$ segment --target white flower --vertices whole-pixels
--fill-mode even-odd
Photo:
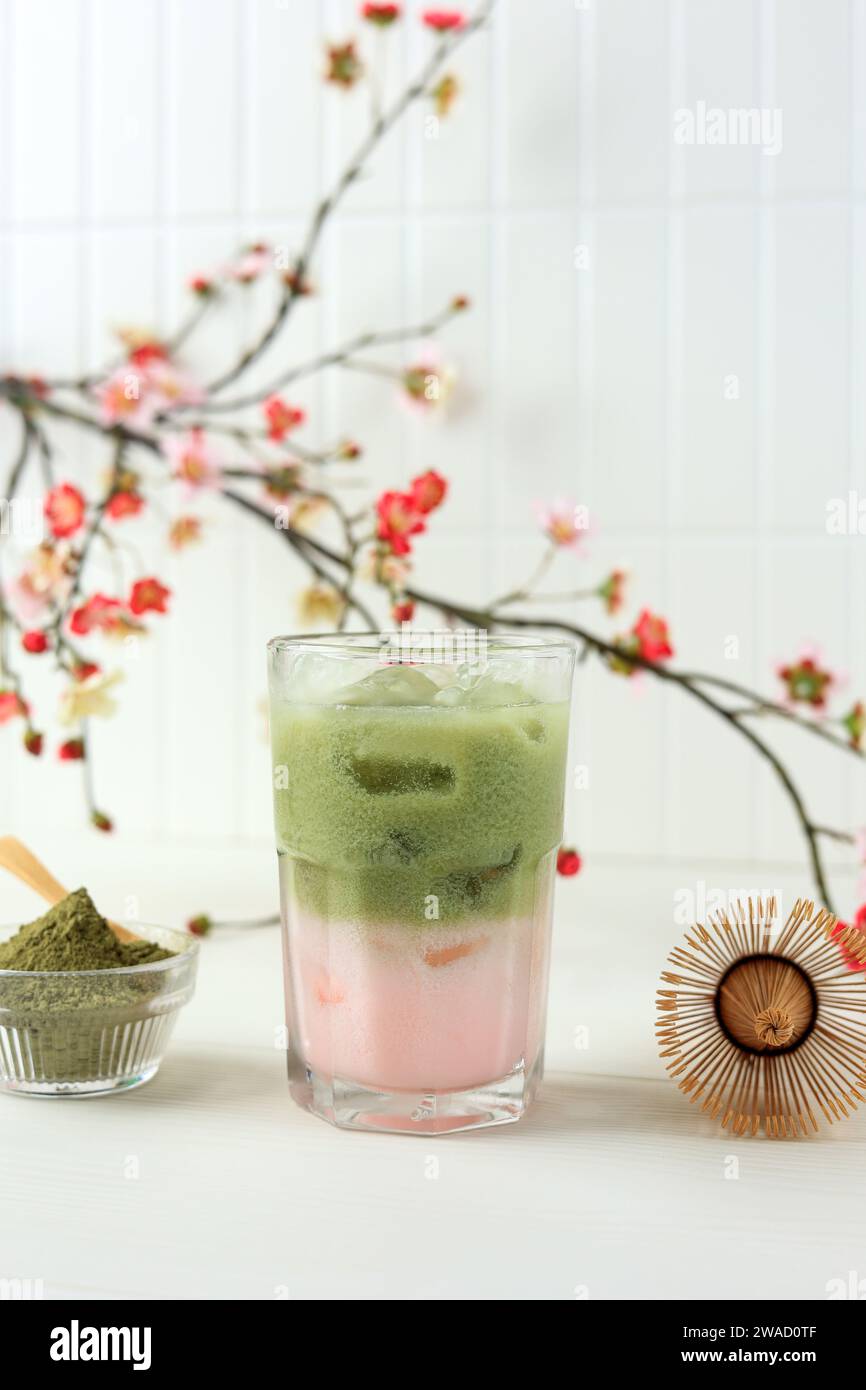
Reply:
[[[107,692],[124,678],[121,672],[115,672],[109,675],[98,672],[81,681],[72,680],[61,695],[58,719],[62,725],[68,726],[90,717],[107,717],[113,714],[117,707],[116,702]]]

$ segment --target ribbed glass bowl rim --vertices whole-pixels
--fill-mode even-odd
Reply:
[[[405,640],[400,630],[383,630],[375,632],[370,631],[341,634],[329,633],[276,635],[267,642],[268,652],[275,653],[290,650],[309,650],[335,656],[375,656],[392,643],[398,644]],[[550,656],[573,652],[577,645],[576,640],[566,636],[551,638],[537,634],[525,634],[510,632],[486,633],[485,644],[487,656],[507,655]],[[445,639],[452,637],[458,642],[462,633],[484,633],[484,629],[419,628],[408,630],[407,637],[409,642],[417,638],[419,645],[426,639]]]
[[[110,967],[106,969],[57,971],[26,971],[10,969],[0,969],[0,981],[8,979],[79,979],[83,977],[111,977],[140,975],[149,973],[166,972],[170,969],[189,963],[197,958],[200,947],[199,941],[183,932],[157,924],[138,921],[120,921],[120,925],[137,934],[142,929],[155,929],[174,939],[179,944],[176,954],[164,960],[122,967]],[[6,924],[0,928],[0,933],[17,929]],[[166,949],[174,949],[169,944]]]

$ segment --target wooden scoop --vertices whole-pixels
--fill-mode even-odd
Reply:
[[[0,866],[31,888],[52,906],[68,896],[68,892],[26,846],[13,836],[2,836],[0,840]],[[113,921],[107,923],[120,940],[126,942],[141,939],[133,933]]]

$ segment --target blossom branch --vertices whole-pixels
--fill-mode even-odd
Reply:
[[[821,901],[832,910],[832,898],[821,852],[820,838],[829,836],[841,842],[853,843],[853,836],[841,831],[832,831],[814,821],[808,812],[805,801],[792,776],[778,754],[731,710],[702,688],[715,682],[713,676],[690,672],[680,672],[662,662],[629,652],[627,659],[629,665],[646,671],[658,680],[679,688],[741,735],[770,767],[791,805],[805,839],[813,881]],[[557,617],[540,617],[501,612],[498,607],[477,608],[407,584],[405,594],[414,602],[437,611],[447,618],[453,618],[487,630],[500,626],[559,632],[577,639],[585,650],[610,663],[623,663],[623,646],[607,640],[583,626]],[[348,557],[306,536],[301,553],[307,561],[326,559],[338,567],[350,568]],[[812,732],[815,726],[782,706],[740,686],[740,691],[771,713]],[[255,504],[226,493],[228,500],[243,506],[246,512],[270,523],[269,515]],[[853,753],[862,759],[863,752],[854,748]]]
[[[209,396],[217,395],[240,378],[262,355],[275,339],[292,311],[297,300],[304,292],[310,265],[327,220],[362,173],[379,143],[415,101],[425,96],[435,74],[461,43],[486,24],[496,0],[485,0],[473,17],[460,27],[444,33],[418,75],[404,90],[388,109],[374,117],[368,133],[332,188],[315,209],[303,245],[271,321],[253,345],[241,354],[234,366],[210,382],[207,389]]]

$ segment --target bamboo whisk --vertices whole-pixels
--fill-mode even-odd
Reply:
[[[776,902],[772,899],[739,901],[733,911],[716,913],[685,937],[688,948],[678,947],[668,958],[673,969],[662,971],[662,982],[675,987],[657,990],[657,1034],[662,1058],[671,1058],[666,1068],[693,1103],[703,1097],[701,1108],[735,1134],[756,1133],[762,1125],[767,1137],[787,1137],[819,1130],[816,1109],[831,1124],[866,1099],[866,982],[859,972],[866,971],[866,934],[840,924],[830,912],[799,899],[781,930],[775,933]]]

